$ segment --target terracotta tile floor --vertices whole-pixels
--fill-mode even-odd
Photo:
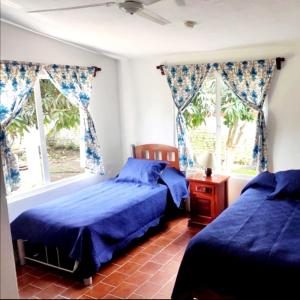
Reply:
[[[93,276],[93,286],[86,287],[77,279],[72,277],[66,273],[59,272],[54,269],[35,264],[30,263],[17,269],[20,298],[47,299],[72,299],[76,298],[83,299],[93,299],[97,298],[110,299],[118,299],[122,298],[141,299],[147,298],[160,299],[170,299],[178,270],[185,249],[190,239],[198,232],[200,228],[187,227],[187,216],[180,216],[168,221],[158,228],[150,232],[144,237],[136,241],[121,254],[110,262],[100,268],[99,272]]]

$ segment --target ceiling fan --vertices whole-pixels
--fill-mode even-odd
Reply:
[[[49,9],[38,10],[28,11],[28,13],[38,13],[45,12],[62,11],[80,9],[103,6],[108,7],[113,6],[117,6],[124,11],[132,15],[136,14],[158,24],[163,25],[170,23],[171,22],[148,9],[144,7],[163,0],[125,0],[122,2],[117,2],[111,1],[103,3],[83,5],[79,6],[68,7]],[[185,6],[185,0],[174,0],[178,6]]]

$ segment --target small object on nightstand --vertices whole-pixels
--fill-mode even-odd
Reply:
[[[228,182],[229,176],[219,175],[213,175],[208,177],[201,173],[196,174],[188,178],[189,182],[190,194],[190,216],[189,225],[207,225],[217,217],[228,205],[227,195],[228,191]]]

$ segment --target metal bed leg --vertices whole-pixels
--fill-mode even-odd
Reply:
[[[22,239],[18,239],[17,242],[18,253],[20,264],[21,265],[25,265],[25,256],[24,243]]]
[[[87,286],[92,285],[92,277],[87,278],[83,279],[84,285]]]

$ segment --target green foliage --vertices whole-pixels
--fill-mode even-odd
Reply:
[[[48,138],[63,129],[71,129],[77,127],[80,123],[80,116],[78,107],[72,104],[66,97],[61,94],[51,82],[51,81],[47,79],[45,80],[40,80],[42,102],[42,106],[44,114],[44,125],[50,128],[48,134]],[[19,115],[7,128],[9,136],[13,139],[19,136],[23,137],[25,133],[29,131],[30,128],[38,126],[37,125],[36,111],[33,93],[28,100],[27,104]]]
[[[62,129],[71,129],[77,127],[80,123],[80,116],[78,107],[73,105],[68,99],[57,90],[50,80],[41,80],[41,89],[42,103],[44,115],[44,125],[52,126],[50,132],[49,130],[48,136],[51,136],[58,132]]]
[[[7,128],[7,131],[10,138],[14,139],[18,137],[18,136],[23,137],[25,132],[28,132],[31,127],[35,127],[37,123],[36,118],[36,113],[34,99],[33,95],[31,95],[26,105],[18,116],[19,117],[15,118]]]
[[[255,169],[248,169],[238,168],[240,169],[235,169],[231,171],[236,174],[243,175],[253,176],[257,175],[257,173]]]
[[[254,114],[251,108],[247,106],[240,100],[237,97],[231,90],[227,88],[223,88],[221,104],[221,110],[223,114],[224,120],[224,125],[225,125],[230,128],[230,127],[234,126],[236,122],[241,121],[245,121],[249,122],[254,121]]]
[[[183,113],[186,123],[187,127],[191,129],[195,129],[205,123],[206,118],[214,114],[216,102],[216,79],[209,79],[204,82],[202,87],[198,94],[195,97],[192,102]],[[222,87],[221,110],[224,121],[224,125],[230,128],[236,125],[239,121],[245,121],[250,122],[255,119],[255,115],[252,109],[247,106],[241,101],[238,98],[224,83]]]
[[[196,95],[192,101],[191,105],[188,106],[183,113],[184,119],[185,117],[186,124],[188,128],[196,128],[200,126],[205,123],[207,117],[211,116],[214,113],[216,100],[215,90],[216,84],[216,79],[212,80],[207,80],[203,83],[203,87]]]

